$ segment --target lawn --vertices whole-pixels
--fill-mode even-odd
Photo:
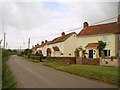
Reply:
[[[120,79],[119,81],[118,76],[120,76],[120,74],[117,72],[120,72],[120,68],[112,67],[97,66],[87,65],[80,65],[74,64],[68,65],[61,62],[45,62],[45,65],[52,67],[58,70],[64,71],[69,73],[77,75],[91,79],[94,79],[110,83],[120,85]]]

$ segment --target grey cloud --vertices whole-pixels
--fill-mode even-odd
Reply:
[[[21,29],[29,30],[33,28],[38,27],[48,22],[46,21],[49,20],[48,16],[46,15],[44,11],[43,11],[37,7],[39,5],[35,5],[38,3],[25,3],[19,2],[17,3],[4,3],[3,6],[4,23],[7,25],[9,25],[15,27],[16,29],[20,29],[23,30]]]

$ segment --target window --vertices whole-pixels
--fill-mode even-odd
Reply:
[[[110,56],[110,50],[104,50],[104,54],[106,57]]]
[[[109,39],[108,36],[103,36],[103,40],[104,42],[108,42]]]

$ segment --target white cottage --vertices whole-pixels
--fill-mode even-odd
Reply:
[[[77,37],[76,39],[77,34],[74,32],[67,34],[66,35],[64,31],[62,34],[61,32],[61,36],[54,39],[47,45],[47,49],[46,53],[47,51],[47,56],[60,57],[58,56],[63,57],[74,57],[74,53],[77,46]]]
[[[97,49],[98,45],[98,41],[101,40],[105,42],[106,42],[107,45],[106,46],[104,50],[104,53],[106,57],[110,57],[112,56],[117,57],[119,55],[120,57],[120,32],[119,27],[120,19],[117,20],[119,21],[110,23],[97,25],[92,26],[88,26],[90,25],[86,22],[83,24],[84,26],[83,28],[77,36],[78,40],[77,47],[81,47],[80,46],[85,50],[86,50],[86,54],[87,53],[86,57],[91,58],[98,58],[99,56],[98,50]]]

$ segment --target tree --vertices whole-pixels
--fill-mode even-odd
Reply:
[[[77,47],[74,53],[75,55],[75,57],[79,57],[79,49]]]
[[[79,52],[82,51],[82,57],[86,57],[86,53],[87,55],[86,50],[83,50],[81,46],[77,48],[76,48],[75,52],[74,52],[76,57],[79,57]]]
[[[25,49],[24,51],[24,55],[30,57],[30,56],[32,52],[32,50],[30,49]]]
[[[12,54],[15,55],[17,54],[17,50],[12,50]]]
[[[12,50],[11,49],[7,49],[7,51],[12,52]]]
[[[99,55],[101,58],[102,54],[102,53],[104,49],[106,46],[106,42],[104,42],[101,40],[99,41],[98,42],[98,47],[97,48],[99,52]]]

